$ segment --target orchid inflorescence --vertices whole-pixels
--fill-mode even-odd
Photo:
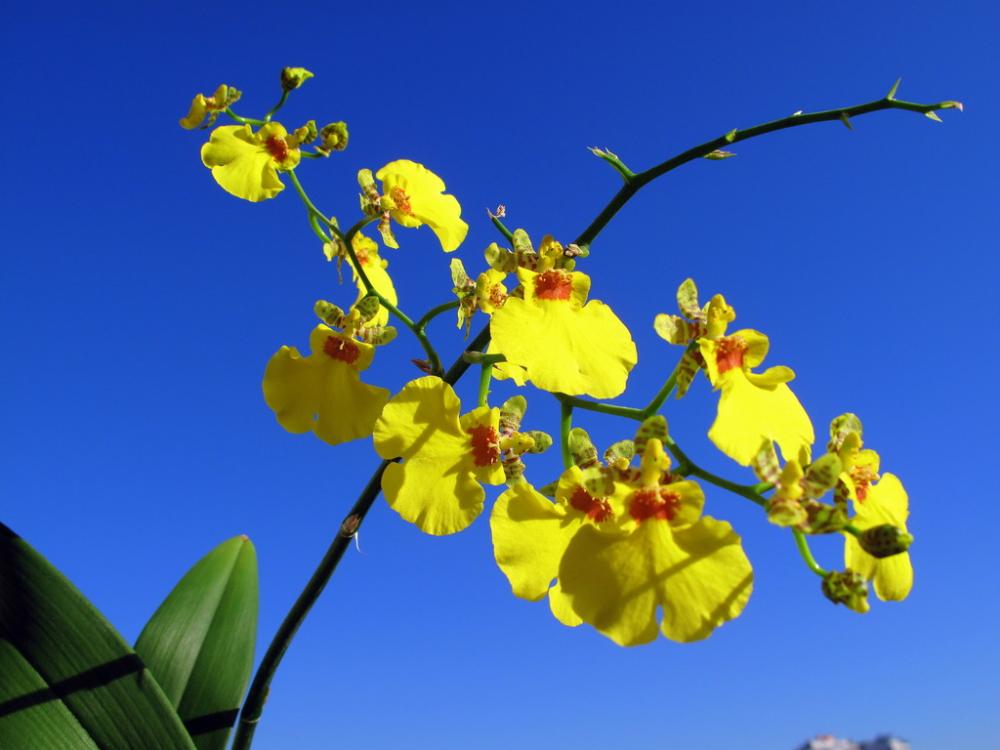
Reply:
[[[731,524],[705,514],[707,484],[757,503],[770,523],[789,530],[805,563],[822,579],[819,588],[832,602],[867,613],[869,581],[880,600],[902,601],[912,589],[907,494],[896,475],[881,471],[879,454],[864,446],[861,420],[850,412],[833,419],[825,444],[817,448],[813,423],[790,386],[796,374],[786,365],[764,367],[769,337],[751,328],[732,329],[737,312],[721,293],[703,303],[693,279],[678,279],[677,310],[651,315],[655,332],[677,352],[677,364],[653,400],[642,409],[607,403],[625,392],[638,353],[630,331],[606,302],[591,298],[592,279],[581,269],[600,230],[642,186],[693,158],[730,158],[724,146],[789,126],[849,118],[892,107],[937,118],[936,111],[962,107],[952,100],[926,106],[895,99],[896,85],[885,98],[854,107],[803,114],[723,135],[646,171],[634,173],[610,150],[591,149],[615,168],[626,183],[586,231],[572,243],[547,235],[536,245],[524,229],[507,230],[503,206],[488,216],[503,238],[487,246],[474,274],[456,257],[449,262],[451,299],[416,318],[402,312],[383,248],[399,248],[395,228],[429,227],[447,254],[459,249],[469,232],[459,202],[433,170],[404,158],[358,173],[360,216],[348,230],[315,206],[296,174],[304,159],[323,159],[348,146],[348,127],[341,121],[320,128],[311,120],[291,131],[272,119],[290,94],[313,76],[302,67],[283,70],[281,99],[261,120],[233,112],[241,92],[222,84],[211,96],[197,95],[181,125],[192,130],[227,115],[235,124],[215,127],[200,153],[221,188],[249,202],[275,198],[291,181],[327,259],[348,267],[355,286],[349,306],[317,301],[308,357],[285,345],[273,355],[263,374],[264,397],[280,425],[293,434],[311,432],[330,445],[370,438],[383,463],[344,525],[353,536],[379,489],[397,514],[430,535],[462,532],[486,509],[485,485],[504,486],[489,513],[495,559],[518,598],[548,601],[553,616],[566,626],[589,625],[618,644],[631,647],[663,636],[679,642],[699,641],[742,612],[751,594],[754,571]],[[679,446],[662,411],[669,397],[683,398],[700,371],[718,395],[717,413],[707,436],[724,455],[753,472],[756,481],[740,485],[698,466]],[[397,338],[392,324],[409,329],[425,353],[416,363],[422,373],[395,393],[362,380],[377,351]],[[562,414],[556,438],[533,427],[524,394],[494,405],[489,398],[492,379],[503,379],[557,399]],[[425,329],[433,318],[452,310],[466,338],[478,314],[489,321],[447,372]],[[603,454],[571,417],[580,410],[610,414],[632,422]],[[812,557],[808,537],[836,533],[844,538],[843,568],[827,571]],[[555,445],[561,450],[565,470],[545,484],[529,481],[533,456]],[[480,373],[478,403],[464,408],[452,386],[468,369]]]

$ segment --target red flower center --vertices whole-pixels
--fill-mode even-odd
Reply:
[[[745,342],[738,336],[721,338],[717,343],[716,353],[717,365],[719,374],[724,373],[731,369],[742,368],[743,364],[744,356],[748,348]]]
[[[475,465],[479,467],[493,465],[499,461],[500,455],[499,439],[496,429],[489,425],[477,425],[468,430],[471,437],[471,447]]]
[[[412,215],[413,211],[410,202],[410,198],[402,188],[397,186],[390,189],[390,196],[396,205],[396,209],[408,215]]]
[[[288,159],[289,153],[289,149],[285,139],[277,136],[273,136],[268,138],[265,144],[267,150],[271,157],[280,163]]]
[[[630,514],[638,523],[652,518],[669,521],[674,519],[680,507],[680,496],[663,488],[646,488],[636,491],[633,495],[629,507]]]
[[[535,281],[535,289],[534,296],[539,299],[556,300],[568,300],[572,292],[572,276],[567,272],[556,270],[551,270],[539,274]]]
[[[869,494],[871,483],[878,479],[878,474],[869,466],[857,466],[852,469],[850,473],[855,485],[855,492],[857,500],[863,503],[867,498]]]
[[[597,523],[600,523],[606,520],[611,516],[612,512],[610,504],[608,500],[595,498],[582,486],[577,486],[569,500],[571,506],[577,510],[584,513],[588,518]]]
[[[324,344],[323,351],[332,359],[352,364],[357,360],[360,354],[360,349],[351,341],[332,336],[328,336]]]

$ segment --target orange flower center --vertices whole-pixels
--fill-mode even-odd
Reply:
[[[608,519],[612,513],[610,503],[605,499],[594,498],[584,487],[578,486],[575,490],[570,498],[570,505],[577,510],[583,513],[591,520],[597,523],[600,523]]]
[[[717,343],[716,354],[717,364],[719,375],[731,369],[742,368],[744,356],[748,348],[745,342],[738,336],[721,338]]]
[[[674,519],[680,507],[680,496],[663,488],[646,488],[638,490],[633,494],[629,507],[630,514],[638,523],[653,518],[670,521]]]
[[[352,364],[357,360],[360,354],[360,350],[353,342],[329,335],[324,343],[324,353],[328,355],[332,359]]]
[[[273,159],[280,163],[286,161],[289,155],[289,148],[284,138],[276,136],[269,137],[265,144],[266,149]]]
[[[549,270],[538,275],[535,281],[535,289],[534,296],[539,299],[554,300],[568,300],[572,292],[572,276],[567,272],[556,270]]]
[[[852,469],[850,473],[855,485],[855,492],[858,501],[863,503],[867,498],[870,490],[870,484],[878,479],[878,475],[871,466],[857,466]]]
[[[390,191],[390,196],[396,205],[396,209],[407,215],[412,215],[413,211],[410,203],[410,199],[406,192],[400,186],[395,186]]]
[[[499,461],[500,453],[499,439],[496,429],[488,425],[477,425],[468,430],[471,437],[471,447],[475,465],[479,467],[493,465]]]

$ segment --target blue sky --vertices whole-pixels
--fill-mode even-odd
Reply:
[[[673,311],[673,289],[688,275],[707,293],[724,292],[744,324],[770,334],[770,362],[796,369],[795,389],[820,430],[843,410],[858,412],[886,470],[900,475],[911,497],[916,585],[910,600],[859,616],[826,603],[788,538],[742,500],[711,490],[708,511],[736,525],[756,570],[755,592],[744,614],[703,643],[621,649],[589,630],[563,628],[539,605],[516,600],[493,561],[485,517],[456,538],[424,537],[380,502],[281,667],[254,745],[262,750],[329,746],[469,748],[790,748],[818,731],[862,738],[892,730],[926,750],[982,745],[995,731],[997,590],[991,530],[1000,520],[995,498],[998,184],[993,155],[1000,15],[990,3],[723,3],[704,7],[635,3],[276,5],[219,2],[209,6],[113,4],[12,6],[0,31],[7,112],[0,314],[8,342],[3,373],[2,519],[44,552],[132,639],[181,573],[213,545],[240,532],[252,536],[261,562],[261,651],[375,464],[367,440],[336,448],[282,432],[260,396],[262,368],[280,344],[306,346],[315,298],[350,299],[320,252],[291,189],[266,205],[249,205],[222,193],[197,158],[205,134],[176,127],[193,94],[227,81],[246,92],[239,111],[260,114],[274,101],[280,67],[301,64],[317,73],[282,113],[284,122],[346,120],[352,130],[349,150],[298,170],[319,205],[348,222],[357,210],[355,172],[404,156],[431,166],[460,200],[472,229],[459,254],[471,270],[494,235],[484,209],[505,202],[510,225],[571,240],[617,189],[617,176],[585,149],[605,145],[638,170],[721,133],[789,114],[878,99],[901,74],[900,99],[965,101],[966,113],[944,112],[944,125],[902,111],[797,129],[737,145],[735,160],[694,163],[645,189],[602,234],[586,264],[595,297],[609,303],[633,330],[641,358],[623,403],[645,402],[677,357],[651,330],[654,313]],[[398,233],[403,249],[389,254],[405,310],[418,312],[449,297],[447,263],[429,230]],[[715,398],[703,382],[666,412],[679,443],[706,465],[740,482],[749,477],[706,441]],[[371,370],[370,381],[395,389],[417,374],[407,363],[420,350],[403,334]],[[609,417],[580,417],[603,446],[630,433]],[[531,425],[556,431],[551,398],[529,392]],[[431,331],[448,361],[462,348],[450,321],[440,320]],[[558,469],[554,453],[529,469],[540,484]],[[838,565],[838,544],[820,540],[821,563]]]

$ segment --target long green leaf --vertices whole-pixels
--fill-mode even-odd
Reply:
[[[37,552],[6,526],[0,524],[0,748],[27,750],[129,750],[136,748],[163,750],[194,750],[193,744],[171,704],[138,656],[72,584]]]
[[[223,750],[249,680],[253,663],[258,609],[258,582],[256,554],[247,537],[236,537],[219,545],[188,571],[151,618],[136,643],[135,648],[177,710],[199,750]]]

